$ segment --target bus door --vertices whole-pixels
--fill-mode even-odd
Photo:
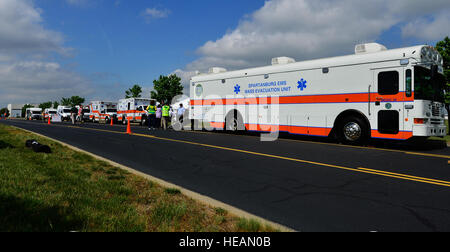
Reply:
[[[396,138],[390,135],[397,135],[404,130],[404,99],[405,95],[404,90],[404,68],[398,67],[400,68],[393,68],[373,69],[373,75],[374,85],[369,89],[371,90],[369,95],[370,99],[369,112],[371,119],[372,137],[387,138]]]

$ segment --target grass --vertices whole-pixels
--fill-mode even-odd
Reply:
[[[152,182],[81,153],[74,151],[48,139],[41,138],[21,130],[0,124],[0,231],[41,231],[121,232],[259,232],[277,231],[270,227],[264,226],[253,220],[242,219],[232,215],[223,209],[210,207],[185,196],[178,189],[164,188]],[[37,154],[24,146],[27,139],[35,139],[52,148],[53,154]]]

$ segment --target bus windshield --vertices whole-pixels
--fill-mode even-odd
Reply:
[[[39,111],[32,111],[31,110],[32,114],[38,115],[36,114],[41,114],[41,112]]]
[[[416,100],[426,100],[438,102],[444,102],[444,97],[445,77],[441,74],[437,74],[435,79],[432,81],[431,74],[431,70],[427,69],[423,67],[416,66],[414,70],[414,84],[415,88],[414,91],[414,95]]]

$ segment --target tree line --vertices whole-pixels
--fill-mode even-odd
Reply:
[[[150,92],[150,97],[162,103],[170,103],[175,96],[183,94],[183,87],[181,83],[181,78],[174,74],[173,75],[165,76],[161,75],[158,79],[153,81],[154,90]],[[43,110],[53,108],[55,109],[59,106],[76,107],[74,106],[85,104],[85,98],[78,96],[67,97],[69,98],[64,97],[59,101],[50,101],[39,104],[39,108]],[[140,84],[136,84],[129,89],[125,91],[125,98],[141,98],[143,90]],[[22,117],[26,116],[25,115],[26,109],[35,107],[33,105],[27,104],[22,107]],[[8,113],[7,108],[2,108],[0,111],[1,114]]]

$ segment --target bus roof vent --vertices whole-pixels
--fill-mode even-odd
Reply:
[[[272,65],[283,65],[297,62],[292,58],[286,57],[276,57],[278,58],[273,58],[272,61]]]
[[[388,50],[387,49],[385,46],[377,43],[367,43],[365,44],[360,44],[355,46],[355,54],[363,54],[374,53],[384,51]]]
[[[211,74],[215,74],[227,72],[227,69],[218,67],[213,67],[209,69],[208,73]]]

